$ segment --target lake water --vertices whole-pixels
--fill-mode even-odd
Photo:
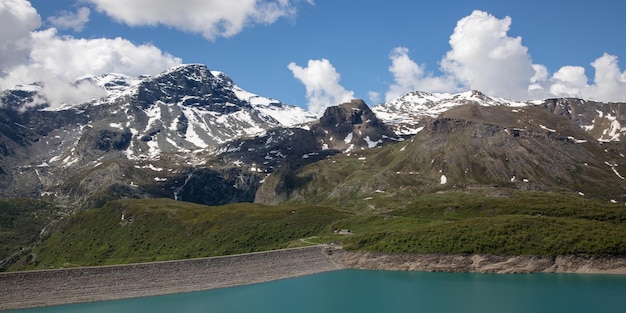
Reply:
[[[102,313],[119,312],[254,312],[258,313],[303,312],[491,312],[504,313],[529,312],[537,313],[544,312],[626,312],[626,275],[544,274],[519,274],[513,275],[491,274],[403,272],[385,271],[343,270],[314,275],[244,286],[180,294],[21,310],[15,312],[31,312],[46,313],[61,312]]]

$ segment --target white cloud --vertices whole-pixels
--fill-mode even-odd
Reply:
[[[33,44],[29,56],[33,63],[37,67],[53,73],[66,80],[73,80],[80,76],[91,75],[99,75],[105,73],[121,73],[132,76],[136,76],[144,74],[154,74],[172,66],[180,64],[181,60],[163,52],[156,47],[150,44],[137,45],[125,39],[119,37],[112,39],[105,38],[89,39],[75,38],[68,36],[57,36],[55,28],[32,33]]]
[[[99,75],[111,72],[121,73],[132,76],[157,73],[174,65],[182,63],[180,59],[164,53],[154,46],[149,44],[137,45],[123,38],[108,39],[104,38],[94,39],[80,39],[69,36],[59,36],[54,28],[39,31],[35,31],[41,24],[39,16],[29,2],[24,0],[11,0],[0,3],[0,61],[0,90],[4,90],[19,84],[28,84],[40,81],[44,87],[42,93],[51,106],[58,106],[65,103],[74,103],[102,96],[105,91],[87,83],[75,84],[76,79],[88,75]]]
[[[370,101],[372,104],[376,104],[380,103],[381,99],[381,96],[379,92],[373,91],[369,91],[368,93],[368,97]]]
[[[295,78],[301,81],[305,86],[308,103],[309,111],[319,116],[323,114],[324,110],[328,107],[350,101],[354,98],[354,92],[347,90],[339,84],[340,76],[330,62],[325,58],[320,60],[309,60],[307,67],[303,68],[292,62],[288,66]]]
[[[559,69],[549,77],[544,65],[538,72],[541,77],[536,84],[531,85],[530,95],[537,99],[537,96],[546,97],[575,97],[609,102],[626,101],[626,71],[622,72],[620,70],[617,57],[606,53],[591,63],[595,73],[592,80],[587,75],[584,67],[580,66],[564,66]]]
[[[20,64],[26,61],[27,52],[30,45],[30,31],[41,26],[41,20],[35,9],[31,6],[30,2],[23,0],[5,0],[0,3],[0,77],[5,74],[8,68],[15,64]]]
[[[476,89],[493,96],[524,100],[554,97],[579,97],[607,101],[626,101],[626,71],[620,71],[617,57],[606,53],[591,63],[595,71],[593,81],[587,77],[583,66],[563,66],[551,75],[545,65],[533,64],[527,47],[523,46],[521,37],[509,37],[508,32],[511,25],[511,17],[499,19],[485,12],[475,11],[470,15],[459,20],[449,41],[451,48],[443,57],[440,63],[441,76],[424,75],[424,68],[409,58],[407,48],[399,47],[392,50],[390,57],[392,63],[388,70],[394,75],[394,83],[390,85],[386,95],[386,101],[392,100],[408,92],[416,90],[431,92],[454,92],[464,89]]]
[[[511,17],[499,19],[485,12],[475,10],[472,14],[459,20],[449,41],[451,48],[440,62],[442,70],[452,76],[466,88],[480,90],[492,96],[506,97],[518,99],[525,99],[528,95],[528,86],[536,73],[526,47],[521,44],[521,37],[509,37],[507,33],[511,24]]]
[[[584,95],[584,96],[602,101],[626,101],[626,71],[622,72],[621,71],[618,64],[618,57],[606,53],[602,56],[590,64],[595,68],[594,84],[588,87]]]
[[[548,79],[549,74],[548,70],[545,65],[537,64],[533,64],[533,68],[535,71],[535,75],[531,79],[530,84],[528,87],[529,95],[533,98],[540,98],[545,92],[545,86],[543,86]]]
[[[282,17],[294,17],[297,11],[295,3],[302,2],[297,0],[185,0],[172,1],[168,0],[163,1],[145,0],[87,0],[95,5],[98,11],[104,12],[113,18],[130,26],[151,25],[164,25],[176,28],[183,31],[202,34],[206,38],[212,40],[218,37],[230,37],[240,32],[244,27],[255,24],[270,24]],[[313,0],[307,0],[308,4],[313,4]]]
[[[571,96],[580,97],[582,96],[582,92],[587,86],[587,79],[584,68],[579,66],[564,66],[554,73],[549,81],[545,83],[549,88],[550,95],[561,97]]]
[[[82,7],[78,8],[76,12],[62,11],[59,16],[49,17],[48,21],[55,27],[62,30],[71,29],[77,32],[82,31],[85,25],[89,20],[90,12],[90,8]]]
[[[4,89],[9,88],[17,84],[26,84],[34,82],[42,82],[44,86],[43,94],[53,107],[66,103],[74,103],[90,100],[104,95],[103,90],[96,87],[84,84],[74,85],[75,80],[83,76],[94,76],[106,73],[121,73],[132,76],[157,73],[177,64],[181,64],[181,60],[163,52],[151,45],[136,45],[127,40],[121,38],[109,39],[104,38],[94,39],[78,39],[66,36],[61,37],[57,35],[55,28],[31,33],[31,41],[32,45],[28,54],[30,61],[14,68],[6,75],[0,79],[0,87]]]
[[[408,57],[409,49],[404,47],[396,47],[390,54],[390,58],[392,63],[388,70],[394,75],[394,83],[389,88],[385,96],[386,101],[391,101],[409,92],[417,90],[427,90],[430,92],[445,92],[457,89],[453,80],[444,76],[438,77],[424,73],[424,66],[419,65]]]

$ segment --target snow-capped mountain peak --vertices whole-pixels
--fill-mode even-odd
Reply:
[[[528,102],[521,102],[500,98],[490,97],[477,90],[471,90],[453,94],[447,93],[431,93],[419,91],[411,92],[395,100],[375,106],[372,109],[378,117],[393,128],[398,134],[407,135],[415,134],[421,130],[420,121],[426,117],[434,118],[438,116],[442,113],[454,107],[465,104],[477,104],[483,106],[527,106]]]
[[[96,85],[106,90],[109,94],[123,92],[135,86],[141,82],[144,77],[131,77],[123,74],[115,73],[108,73],[99,76],[93,77],[92,80]]]
[[[281,127],[292,127],[316,120],[315,116],[299,107],[284,104],[279,101],[249,92],[238,86],[224,73],[211,71],[203,64],[187,64],[173,67],[157,75],[134,77],[113,73],[92,77],[82,77],[76,84],[89,83],[106,90],[105,97],[78,104],[70,104],[60,107],[42,109],[49,112],[69,113],[68,132],[73,134],[74,149],[56,152],[49,159],[54,163],[72,164],[73,160],[91,161],[105,155],[113,155],[111,149],[116,150],[129,159],[159,159],[163,153],[180,153],[213,147],[236,139],[258,135],[270,129]],[[14,105],[6,108],[18,108],[39,98],[45,103],[41,90],[34,85],[31,87],[5,91],[1,100]],[[101,142],[96,149],[78,146],[84,137]]]

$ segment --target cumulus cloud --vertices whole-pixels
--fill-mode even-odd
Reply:
[[[424,75],[424,68],[409,58],[407,48],[399,47],[392,50],[390,57],[392,63],[389,69],[394,78],[394,83],[390,85],[386,95],[386,101],[392,100],[408,92],[416,90],[431,92],[454,92],[465,89],[474,89],[484,91],[487,95],[523,100],[557,97],[578,97],[603,101],[626,101],[626,71],[621,71],[616,56],[606,53],[591,63],[596,75],[591,79],[586,75],[584,67],[567,65],[550,74],[545,65],[533,63],[527,48],[522,43],[521,37],[509,37],[508,32],[512,22],[510,17],[499,19],[490,14],[480,11],[474,11],[470,15],[459,20],[449,41],[451,49],[440,60],[440,76]]]
[[[544,85],[549,86],[549,93],[558,97],[567,96],[582,96],[582,92],[587,86],[587,79],[584,68],[579,66],[563,66],[556,72],[552,76],[550,80],[544,83]]]
[[[71,29],[77,32],[82,31],[85,25],[89,20],[90,12],[90,8],[82,7],[78,8],[76,12],[64,11],[60,12],[60,15],[51,17],[48,18],[48,21],[55,27],[62,30]]]
[[[87,0],[95,5],[97,10],[105,13],[115,19],[130,26],[151,25],[163,25],[175,28],[183,31],[202,34],[206,38],[212,40],[218,37],[230,37],[240,32],[245,26],[257,24],[270,24],[283,17],[292,17],[297,13],[296,5],[300,0],[241,0],[237,1],[227,0],[180,0],[176,1],[132,0]],[[307,0],[308,4],[313,4],[313,0]]]
[[[621,71],[618,64],[618,57],[606,53],[605,54],[591,63],[591,64],[595,71],[594,84],[588,87],[583,95],[589,98],[605,101],[626,101],[626,71]]]
[[[494,96],[517,98],[526,98],[528,94],[528,87],[535,73],[528,50],[521,42],[521,37],[510,37],[506,34],[510,30],[511,21],[510,17],[499,19],[485,12],[475,10],[472,14],[459,20],[449,41],[451,48],[440,62],[442,70],[452,76],[463,85],[473,89],[477,89]]]
[[[594,68],[595,74],[591,84],[585,72],[585,68],[580,66],[564,66],[554,73],[550,78],[543,82],[544,88],[549,90],[549,95],[563,97],[577,97],[602,101],[626,101],[626,71],[622,72],[619,67],[618,58],[614,56],[606,53],[592,62],[591,65]]]
[[[393,49],[389,56],[392,62],[388,69],[393,74],[394,82],[386,93],[385,97],[386,101],[390,101],[399,97],[409,92],[416,90],[427,90],[431,92],[444,92],[456,89],[454,81],[447,77],[443,76],[437,77],[432,74],[425,74],[424,67],[417,64],[408,55],[410,49],[403,47],[398,47]]]
[[[95,86],[85,83],[75,84],[76,79],[85,76],[94,76],[106,73],[122,73],[132,76],[138,76],[144,74],[154,74],[174,65],[180,64],[181,60],[163,52],[151,45],[136,45],[129,41],[121,38],[109,39],[104,38],[94,39],[79,39],[67,36],[58,36],[56,30],[52,28],[46,30],[32,32],[30,36],[31,47],[28,54],[29,62],[13,67],[4,77],[0,78],[0,88],[5,89],[18,84],[25,84],[35,82],[41,82],[44,87],[42,93],[53,107],[66,103],[74,103],[90,100],[104,95],[104,91]]]
[[[58,36],[55,28],[42,31],[33,32],[31,36],[33,43],[29,56],[32,61],[31,67],[36,67],[53,73],[66,80],[72,80],[85,75],[98,75],[112,72],[135,76],[146,74],[154,74],[172,66],[179,64],[181,60],[163,52],[156,47],[150,44],[137,45],[125,39],[119,37],[112,39],[105,38],[89,39],[75,38],[68,36]]]
[[[55,28],[37,31],[41,24],[40,17],[27,0],[11,0],[0,3],[0,62],[0,90],[4,90],[19,84],[41,83],[43,87],[42,93],[46,102],[52,106],[59,106],[66,103],[76,103],[105,95],[103,90],[85,81],[76,84],[77,79],[84,76],[115,72],[135,76],[146,74],[154,74],[174,65],[182,63],[180,59],[165,53],[150,44],[138,45],[121,38],[109,39],[105,38],[91,39],[81,39],[68,36],[59,36]]]
[[[307,67],[302,67],[293,62],[288,65],[288,67],[296,78],[304,84],[306,91],[306,97],[308,100],[309,111],[319,116],[323,114],[324,110],[328,107],[350,101],[354,98],[354,92],[346,90],[339,82],[340,76],[334,67],[327,59],[315,60],[310,59],[308,63]]]
[[[8,68],[14,64],[20,64],[26,61],[27,54],[30,44],[30,31],[41,26],[41,20],[35,9],[31,6],[30,2],[22,0],[7,0],[0,2],[0,75],[5,74]]]

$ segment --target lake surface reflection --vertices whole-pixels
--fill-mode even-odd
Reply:
[[[354,270],[350,269],[302,277],[244,286],[180,294],[40,308],[14,311],[43,313],[62,312],[149,312],[153,313],[168,312],[254,312],[258,313],[299,312],[494,312],[502,313],[531,312],[626,312],[626,275],[546,274],[519,274],[513,275],[462,273],[434,273]]]

